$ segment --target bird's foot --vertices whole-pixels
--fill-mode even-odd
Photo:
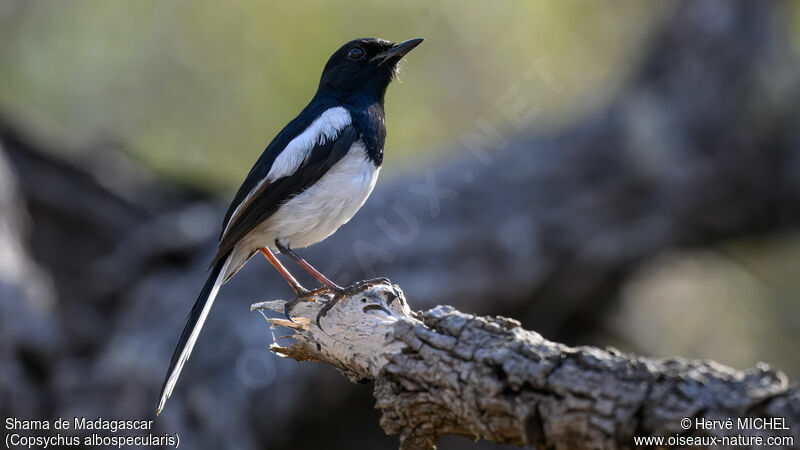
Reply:
[[[387,284],[391,285],[391,281],[385,277],[380,277],[371,279],[359,281],[349,286],[345,287],[332,288],[327,290],[334,293],[334,297],[325,303],[325,304],[320,310],[316,318],[317,325],[321,330],[320,320],[342,299],[346,296],[357,294],[372,286],[379,284]]]
[[[284,311],[286,318],[291,322],[295,322],[291,317],[290,313],[293,307],[301,301],[306,300],[311,300],[311,298],[321,293],[329,292],[329,288],[317,288],[319,289],[309,290],[305,289],[296,291],[295,297],[290,301],[286,302],[284,307]]]
[[[380,284],[385,284],[392,285],[391,281],[385,277],[372,278],[372,279],[358,281],[345,289],[352,291],[348,294],[352,294],[360,292],[369,287]]]

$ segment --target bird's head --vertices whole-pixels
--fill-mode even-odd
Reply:
[[[374,101],[382,101],[386,89],[396,73],[398,63],[406,54],[422,42],[422,38],[412,39],[400,43],[396,43],[376,38],[364,38],[351,41],[345,44],[332,55],[325,66],[318,90],[333,94],[343,99],[352,98],[357,98]]]

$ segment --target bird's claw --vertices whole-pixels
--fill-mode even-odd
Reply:
[[[333,307],[337,303],[346,296],[357,294],[372,286],[379,284],[387,284],[391,285],[391,281],[385,277],[380,277],[371,279],[359,281],[345,288],[333,289],[329,290],[334,293],[334,297],[325,303],[316,316],[316,323],[319,328],[322,329],[320,322],[321,318],[326,316],[328,311],[330,311]]]
[[[315,320],[318,327],[322,330],[321,324],[320,322],[322,317],[326,316],[327,312],[343,297],[337,294],[334,298],[325,303],[325,304],[320,310],[317,315]]]
[[[290,322],[295,323],[290,314],[291,311],[296,304],[303,300],[309,300],[313,297],[321,293],[327,292],[330,290],[326,288],[317,288],[319,289],[297,291],[295,296],[292,300],[285,303],[284,308],[284,312],[285,316]]]
[[[378,277],[370,279],[359,281],[350,287],[357,286],[363,286],[367,287],[382,284],[392,285],[392,281],[385,277]]]

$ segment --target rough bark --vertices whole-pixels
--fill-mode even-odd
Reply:
[[[280,318],[268,319],[271,325],[290,328],[295,342],[287,346],[271,345],[272,352],[301,361],[320,361],[332,365],[355,382],[374,381],[374,393],[385,432],[400,436],[401,449],[433,449],[440,436],[455,434],[507,444],[544,448],[579,449],[622,449],[634,447],[634,436],[705,438],[700,448],[725,448],[723,437],[752,436],[783,436],[789,439],[770,448],[794,448],[800,441],[800,394],[783,373],[763,364],[746,371],[738,371],[711,361],[647,358],[594,347],[570,347],[544,339],[540,334],[523,329],[518,321],[501,317],[480,317],[462,313],[447,305],[412,313],[399,287],[381,283],[340,301],[322,321],[322,329],[313,322],[327,295],[319,295],[314,302],[302,303],[293,311],[293,322]],[[776,418],[787,430],[739,429],[739,418]],[[254,304],[253,309],[283,312],[283,300]],[[732,419],[732,427],[697,425],[696,421]],[[743,448],[762,448],[755,444]],[[690,427],[681,424],[688,418]]]

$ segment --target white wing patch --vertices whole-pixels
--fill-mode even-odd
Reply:
[[[309,156],[314,146],[335,138],[343,128],[351,123],[351,117],[347,109],[340,107],[335,107],[327,110],[314,120],[310,126],[290,142],[274,161],[266,179],[271,182],[284,177],[292,175]]]
[[[265,178],[261,179],[236,208],[225,225],[223,237],[241,209],[265,183],[270,183],[278,179],[294,174],[301,165],[306,161],[315,145],[324,143],[328,140],[336,138],[341,130],[351,124],[352,118],[345,107],[333,107],[325,111],[309,125],[306,129],[287,144],[274,161],[269,172]]]

